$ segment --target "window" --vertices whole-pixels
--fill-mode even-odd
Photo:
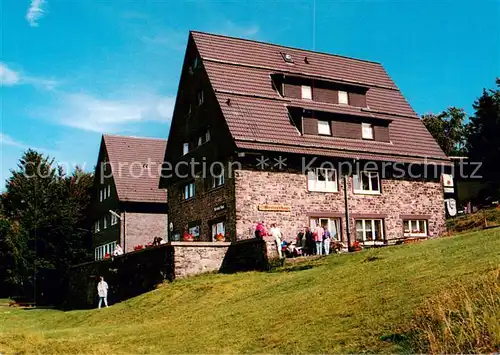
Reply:
[[[368,244],[379,244],[384,242],[383,223],[381,219],[357,219],[356,222],[356,240],[363,243]]]
[[[331,135],[330,125],[329,121],[322,121],[318,120],[318,134],[323,135]]]
[[[314,230],[318,224],[327,229],[330,233],[333,240],[341,240],[340,233],[340,219],[338,218],[315,217],[314,217],[310,217],[310,226],[312,231],[315,231]]]
[[[196,56],[193,61],[193,67],[195,70],[198,66],[198,57]]]
[[[108,226],[108,220],[107,216],[104,216],[103,221],[103,229],[106,229]]]
[[[96,233],[100,231],[100,220],[97,220],[94,225],[94,229]]]
[[[312,90],[311,86],[303,85],[301,87],[301,95],[302,99],[307,99],[311,100],[312,98]]]
[[[101,188],[99,191],[99,201],[102,202],[104,198],[103,191]]]
[[[183,143],[183,155],[186,155],[189,151],[189,143]]]
[[[209,141],[210,139],[210,131],[207,129],[203,134],[198,137],[198,146],[199,146]]]
[[[225,221],[221,221],[213,224],[212,223],[211,230],[212,241],[223,241],[225,238]]]
[[[348,93],[345,91],[338,91],[338,103],[341,104],[348,104],[349,102],[348,97]]]
[[[380,185],[379,176],[378,172],[361,171],[359,175],[355,174],[353,177],[354,193],[374,194],[380,194]]]
[[[203,90],[199,90],[197,96],[197,100],[198,106],[202,105],[204,101],[204,95]]]
[[[103,260],[106,254],[108,254],[111,256],[116,247],[118,241],[114,241],[109,243],[101,245],[95,248],[95,260]]]
[[[338,192],[336,169],[321,168],[317,168],[312,171],[308,171],[308,191],[333,192]]]
[[[194,182],[190,182],[192,183],[189,183],[184,186],[183,195],[183,199],[186,200],[193,198],[194,198],[195,194],[195,186]]]
[[[189,227],[188,232],[190,234],[195,238],[198,238],[200,235],[200,227],[197,223],[197,225],[192,225],[194,226]]]
[[[410,237],[427,236],[427,220],[405,220],[403,221],[404,229],[404,236],[406,237]]]
[[[224,183],[224,171],[223,169],[220,173],[220,174],[212,176],[212,188],[215,188],[223,185]]]
[[[112,214],[111,215],[111,225],[116,225],[118,223],[118,219],[116,215]]]
[[[107,187],[107,194],[109,198],[111,194],[111,187],[109,184]]]
[[[289,54],[282,52],[281,53],[282,57],[285,62],[292,64],[294,63],[293,57]]]
[[[374,129],[372,124],[366,123],[362,123],[362,138],[365,139],[374,139]]]

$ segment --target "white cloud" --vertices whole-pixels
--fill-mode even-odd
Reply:
[[[63,94],[60,98],[60,104],[58,108],[53,111],[45,113],[49,117],[54,117],[59,124],[70,127],[102,133],[115,133],[132,130],[134,129],[134,125],[146,121],[169,122],[172,116],[175,100],[173,97],[163,97],[157,94],[143,95],[139,95],[131,94],[124,98],[116,99],[105,99],[86,94]]]
[[[24,144],[1,132],[0,133],[0,146],[4,146],[4,145],[8,146],[12,146],[21,148],[25,149],[27,146]]]
[[[10,68],[4,63],[0,62],[0,85],[5,86],[10,86],[26,84],[26,85],[30,85],[47,90],[54,90],[59,83],[55,80],[35,76],[27,75],[20,71],[16,71]]]
[[[260,29],[258,25],[241,25],[237,24],[230,20],[226,20],[221,28],[215,31],[221,34],[226,35],[237,37],[253,37],[259,33]]]
[[[38,20],[43,16],[45,12],[43,8],[47,1],[43,0],[31,0],[31,4],[28,10],[26,15],[26,19],[31,27],[38,27]]]
[[[11,69],[6,65],[5,64],[0,62],[0,85],[5,86],[10,86],[18,84],[20,81],[20,74],[17,72]]]
[[[0,132],[0,147],[7,146],[15,147],[24,150],[30,149],[45,153],[45,154],[49,154],[53,151],[52,150],[41,147],[34,146],[17,140],[8,135],[3,133],[4,132]]]

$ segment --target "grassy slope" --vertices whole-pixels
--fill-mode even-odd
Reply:
[[[366,251],[348,255],[336,255],[292,266],[287,269],[271,273],[250,272],[231,275],[205,275],[168,284],[154,291],[102,310],[64,312],[51,310],[35,310],[25,311],[0,308],[0,353],[10,353],[21,351],[47,353],[145,353],[174,352],[178,353],[239,352],[320,352],[401,351],[397,344],[381,341],[381,336],[399,333],[424,299],[453,286],[457,282],[467,282],[500,265],[500,229],[483,232],[476,232],[414,245],[405,245]]]

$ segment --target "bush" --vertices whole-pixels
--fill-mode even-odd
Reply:
[[[426,302],[413,319],[410,342],[413,352],[422,353],[492,353],[500,351],[500,269],[496,272],[482,279],[470,286],[459,285],[450,289],[446,292]]]

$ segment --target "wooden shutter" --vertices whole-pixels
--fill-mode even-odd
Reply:
[[[348,93],[349,105],[359,107],[366,107],[366,98],[365,94],[350,92]]]
[[[389,128],[388,126],[384,126],[374,125],[374,139],[377,141],[390,142]]]
[[[316,118],[304,117],[302,119],[303,130],[303,134],[309,134],[318,135],[318,123]]]

